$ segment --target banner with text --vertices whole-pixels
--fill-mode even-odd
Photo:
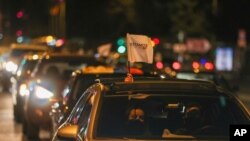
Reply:
[[[144,35],[141,35],[127,34],[127,41],[128,57],[128,61],[133,62],[140,62],[153,63],[153,46],[150,38]]]

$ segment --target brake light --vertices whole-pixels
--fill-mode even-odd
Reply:
[[[208,70],[213,70],[214,68],[214,64],[210,62],[206,62],[205,65],[205,69]]]
[[[172,66],[174,70],[175,69],[176,70],[180,70],[181,68],[181,63],[179,62],[173,62]]]
[[[160,61],[156,63],[156,68],[159,69],[163,69],[164,66],[162,62]]]

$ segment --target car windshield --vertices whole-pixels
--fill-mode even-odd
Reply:
[[[229,124],[242,124],[246,123],[248,119],[245,117],[244,113],[236,103],[230,99],[222,96],[214,97],[216,96],[187,96],[183,94],[182,96],[172,95],[167,95],[160,93],[153,94],[149,93],[142,93],[144,94],[122,95],[116,96],[108,95],[104,96],[100,106],[100,111],[97,124],[96,125],[96,131],[95,138],[122,138],[145,139],[174,138],[183,138],[211,137],[223,137],[227,138],[229,134]]]

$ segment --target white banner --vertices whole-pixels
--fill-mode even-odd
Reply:
[[[140,62],[153,63],[153,46],[150,38],[144,35],[137,35],[127,34],[127,41],[128,57],[128,61],[133,62]]]

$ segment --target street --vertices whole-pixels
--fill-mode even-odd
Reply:
[[[28,141],[25,136],[22,135],[22,125],[14,122],[12,104],[11,95],[8,93],[1,93],[0,96],[0,128],[0,140],[3,141]],[[45,131],[41,131],[40,136],[41,140],[39,141],[49,141],[49,133]]]
[[[1,141],[28,141],[25,136],[22,135],[22,125],[20,124],[15,123],[13,119],[13,112],[11,100],[11,95],[8,93],[1,93],[0,96],[0,128],[0,137]],[[245,87],[241,88],[237,94],[247,107],[250,112],[250,98],[249,94],[250,94],[248,89],[246,85]],[[49,133],[45,131],[41,131],[40,134],[41,141],[49,141]]]

